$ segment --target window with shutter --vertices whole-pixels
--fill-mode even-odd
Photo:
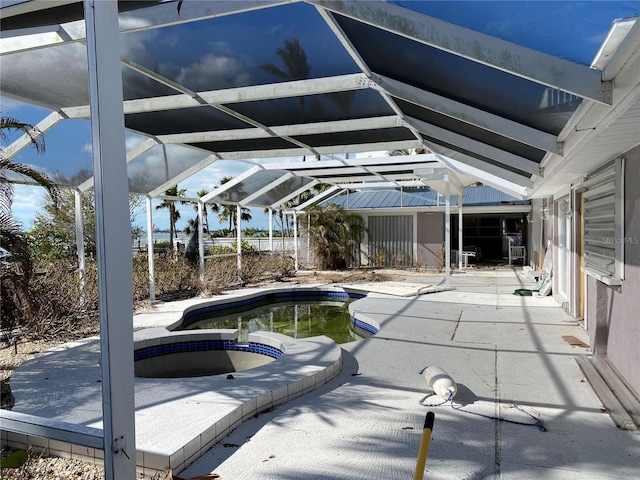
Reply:
[[[613,285],[620,284],[624,276],[624,257],[623,192],[623,159],[618,159],[601,167],[588,175],[583,185],[584,206],[583,210],[584,228],[584,271],[605,283]]]

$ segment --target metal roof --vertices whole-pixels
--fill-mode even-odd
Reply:
[[[324,202],[336,204],[350,210],[361,210],[399,208],[434,207],[444,207],[444,199],[435,189],[428,188],[424,189],[409,189],[403,190],[399,189],[387,190],[367,190],[345,193]],[[530,201],[516,198],[487,186],[471,186],[464,188],[463,207],[476,206],[530,205]],[[458,196],[450,198],[450,204],[455,207],[458,203]]]
[[[571,2],[544,3],[542,8],[534,2],[483,2],[276,0],[218,2],[187,0],[183,2],[119,2],[125,124],[131,134],[127,156],[130,191],[154,196],[219,160],[241,160],[260,165],[276,157],[318,159],[316,171],[357,152],[428,148],[443,163],[464,165],[467,175],[519,195],[545,194],[568,179],[551,173],[566,172],[577,177],[587,167],[639,142],[632,126],[640,107],[634,75],[640,34],[634,18],[612,23],[614,19],[638,14],[637,2],[594,2],[589,10]],[[93,186],[90,154],[71,157],[55,140],[57,132],[73,129],[76,138],[89,140],[86,35],[81,2],[67,0],[55,2],[3,2],[1,11],[0,94],[44,108],[39,126],[49,140],[46,158],[25,157],[30,164],[54,173],[84,190]],[[372,172],[351,173],[347,164],[343,172],[277,180],[278,189],[270,192],[265,178],[249,180],[220,201],[238,201],[241,194],[251,195],[256,204],[278,204],[279,196],[314,182],[360,182]],[[373,173],[380,182],[421,179],[419,165],[407,170],[404,157],[387,157],[388,170]],[[26,143],[19,139],[4,152],[19,159]],[[609,133],[617,139],[599,148],[585,148],[588,142],[603,145],[600,136]],[[582,127],[605,120],[602,130],[582,134]],[[525,29],[534,14],[547,20]],[[560,35],[569,29],[573,36]]]

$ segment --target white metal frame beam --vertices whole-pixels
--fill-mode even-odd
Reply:
[[[220,104],[212,104],[207,102],[199,96],[199,94],[180,84],[128,59],[122,59],[123,64],[139,73],[148,77],[194,99],[197,105],[211,107],[241,121],[253,126],[265,132],[272,137],[278,137],[300,147],[308,149],[313,154],[318,154],[312,147],[299,141],[294,138],[276,134],[267,126],[245,115],[238,112],[227,106]]]
[[[247,196],[241,201],[238,204],[242,206],[249,205],[256,199],[290,179],[295,176],[291,173],[285,173],[284,175],[252,193]],[[263,206],[268,206],[267,204]]]
[[[301,162],[279,163],[265,164],[264,169],[286,170],[294,172],[298,170],[307,170],[316,165],[328,168],[361,167],[375,168],[377,166],[385,166],[396,163],[409,164],[414,164],[417,166],[427,165],[436,168],[441,166],[437,155],[430,153],[426,154],[403,155],[393,156],[365,157],[352,157],[339,160],[335,159],[331,160],[323,160],[320,162]]]
[[[209,155],[207,158],[188,168],[179,174],[174,176],[169,180],[158,186],[148,193],[149,196],[156,197],[161,194],[169,188],[176,185],[180,182],[189,178],[198,172],[220,159],[219,155]]]
[[[372,82],[372,88],[384,91],[393,96],[426,109],[432,110],[455,119],[534,147],[550,152],[561,154],[562,150],[556,136],[499,116],[412,86],[374,73],[371,78]]]
[[[127,152],[126,160],[127,164],[147,151],[155,146],[160,144],[157,140],[153,138],[149,138],[133,147],[130,151]],[[92,188],[94,184],[94,177],[90,177],[78,186],[78,189],[83,192],[85,192]]]
[[[207,104],[214,105],[237,103],[282,98],[293,96],[303,96],[356,90],[369,88],[368,79],[362,74],[350,74],[334,77],[284,82],[247,87],[198,92],[193,92]],[[124,114],[142,113],[203,106],[203,104],[188,93],[180,93],[182,94],[130,100],[124,102]],[[61,110],[71,118],[88,118],[90,108],[86,105],[74,107],[67,107]],[[159,81],[155,76],[153,78]]]
[[[320,165],[315,169],[300,171],[300,176],[320,177],[325,183],[329,183],[329,179],[336,178],[340,178],[340,176],[350,174],[364,174],[374,176],[384,175],[390,172],[400,169],[411,171],[416,167],[413,165],[399,165],[390,163],[390,164],[384,166],[380,165],[374,167],[352,166],[345,166],[341,168],[329,167],[324,167]]]
[[[11,144],[4,149],[3,153],[6,158],[10,159],[19,153],[25,148],[32,145],[33,139],[31,136],[25,133]],[[34,138],[39,138],[65,118],[65,116],[57,112],[52,112],[34,126],[39,132]]]
[[[69,42],[84,41],[86,29],[83,20],[75,22],[71,22],[67,24],[32,28],[28,28],[5,32],[0,40],[0,56],[44,48]],[[5,7],[1,10],[4,14]],[[36,2],[24,2],[35,4]],[[49,4],[46,8],[50,8]]]
[[[366,76],[366,82],[367,86],[372,87],[370,79],[373,73],[356,48],[337,22],[334,15],[316,4],[316,8],[336,37],[354,61]],[[377,90],[389,106],[395,113],[400,121],[403,117],[403,113],[389,93],[382,89]],[[421,140],[420,134],[410,129],[418,141]]]
[[[270,210],[276,209],[288,201],[309,190],[313,188],[313,187],[321,182],[317,180],[313,180],[302,187],[292,192],[286,196],[280,199],[276,202],[270,205]]]
[[[244,159],[248,157],[261,158],[283,155],[334,155],[336,147],[314,148],[290,137],[302,134],[317,134],[380,128],[405,127],[416,135],[416,140],[364,145],[349,145],[342,149],[347,153],[379,148],[383,150],[424,147],[420,131],[433,134],[433,127],[413,118],[405,118],[393,99],[394,95],[422,105],[431,101],[431,106],[457,108],[460,116],[472,115],[473,124],[483,123],[486,114],[492,123],[490,130],[502,134],[502,128],[515,130],[520,125],[482,111],[470,112],[470,107],[463,106],[429,94],[371,72],[348,39],[323,1],[311,0],[325,20],[361,67],[365,73],[256,86],[248,88],[237,88],[205,92],[195,92],[127,59],[120,58],[124,64],[178,91],[179,95],[125,102],[125,112],[143,112],[208,105],[246,122],[255,127],[230,131],[190,133],[153,137],[129,152],[128,162],[156,144],[171,144],[196,143],[220,140],[278,137],[291,141],[300,148],[262,151],[214,152],[211,156],[148,193],[153,197],[159,195],[169,186],[187,178],[217,159]],[[350,120],[302,125],[267,127],[234,111],[223,104],[299,95],[326,93],[364,88],[373,88],[379,91],[398,115],[379,118]],[[497,159],[510,167],[529,173],[540,173],[537,163],[442,129],[438,138],[446,137],[447,142],[471,150],[482,148],[481,155]],[[556,137],[531,129],[525,133],[532,137],[524,142],[557,149]],[[65,108],[61,114],[74,118],[86,118],[89,114],[88,106]],[[384,169],[361,166],[363,173],[370,173],[378,181],[392,181],[397,177],[389,178],[383,173]],[[386,13],[407,14],[406,10],[382,4],[375,6]],[[196,18],[198,13],[206,16],[210,10],[197,7],[190,18]],[[345,177],[335,178],[329,177],[322,180],[328,183],[345,181]],[[83,190],[90,188],[93,183],[92,178],[79,187]],[[431,20],[425,17],[417,22],[422,27]],[[256,2],[244,2],[251,8],[258,8]],[[236,8],[222,7],[228,13],[236,12]],[[347,9],[354,6],[354,2],[347,2]],[[155,28],[154,20],[147,28]],[[121,20],[127,16],[126,12],[120,15]],[[407,175],[398,177],[406,181]],[[176,15],[172,11],[173,23]],[[479,165],[477,161],[471,165]]]
[[[243,172],[224,184],[219,186],[209,193],[199,198],[205,203],[209,202],[223,193],[231,189],[245,180],[251,176],[255,173],[263,169],[263,166],[257,165]],[[237,202],[229,202],[234,204]]]
[[[405,117],[405,122],[424,134],[438,139],[448,144],[457,146],[466,151],[470,151],[482,156],[492,159],[504,165],[533,175],[541,175],[540,166],[538,163],[528,159],[470,138],[420,120],[409,117]]]
[[[321,201],[324,201],[338,194],[342,191],[343,187],[335,185],[330,188],[320,193],[309,200],[300,205],[295,207],[294,210],[299,211],[303,210],[311,205],[312,205]]]
[[[401,126],[398,118],[393,116],[356,119],[284,126],[270,127],[268,131],[261,128],[254,128],[210,131],[186,133],[159,135],[155,138],[165,144],[175,144],[208,142],[267,138],[271,138],[274,134],[280,137],[299,135],[327,134],[351,131],[361,131],[365,130],[391,128]]]
[[[332,184],[361,183],[368,183],[387,182],[393,184],[399,187],[401,181],[408,181],[418,179],[417,175],[413,174],[389,175],[389,176],[370,174],[362,174],[350,176],[344,176],[328,178],[319,178],[323,183]]]
[[[464,195],[464,184],[454,172],[442,167],[439,171],[420,179],[423,184],[430,187],[435,190],[441,195]],[[446,185],[444,193],[442,190],[442,185]]]
[[[173,2],[161,3],[147,8],[145,21],[141,21],[139,16],[135,12],[122,12],[119,16],[119,33],[132,33],[165,27],[197,20],[201,20],[276,6],[290,3],[297,0],[235,0],[231,2],[185,2],[180,11],[180,15],[177,15],[177,3]],[[77,42],[86,40],[86,29],[83,21],[79,20],[50,27],[35,29],[21,29],[15,32],[7,39],[0,39],[0,55],[6,53],[15,53],[23,51],[51,46],[64,42]],[[2,17],[7,18],[11,16],[53,7],[57,4],[69,3],[73,1],[48,0],[44,2],[25,2],[2,9]],[[24,10],[27,4],[31,10]]]
[[[385,2],[364,2],[353,0],[346,0],[339,2],[331,0],[304,0],[314,5],[353,19],[467,59],[534,82],[564,91],[596,102],[610,105],[612,101],[611,91],[602,80],[601,72],[572,62],[440,20]]]
[[[532,183],[530,178],[489,163],[476,158],[439,145],[431,142],[427,142],[428,147],[435,153],[458,161],[476,169],[487,173],[511,183],[525,187],[531,187]],[[477,175],[471,174],[471,175],[479,178]]]
[[[348,37],[344,32],[335,19],[335,17],[328,11],[320,6],[316,6],[317,11],[342,45],[363,73],[368,77],[370,76],[371,72],[368,66],[357,50],[353,45]]]
[[[457,172],[469,177],[475,178],[485,184],[517,198],[523,198],[527,196],[527,190],[531,187],[531,182],[524,182],[526,185],[511,181],[489,172],[481,165],[478,167],[469,165],[469,163],[449,157],[443,154],[437,154],[439,160],[453,171]],[[521,179],[524,177],[517,177]]]
[[[358,153],[370,151],[388,151],[404,149],[422,148],[423,142],[416,140],[400,140],[402,141],[384,142],[377,142],[366,144],[352,144],[346,145],[317,147],[314,149],[317,154],[329,156],[334,156],[338,148],[343,153]],[[310,155],[315,153],[309,149],[301,148],[293,148],[289,149],[283,148],[284,149],[264,150],[255,150],[228,152],[218,152],[224,160],[244,160],[248,158],[253,158],[257,159],[262,158],[292,157]]]
[[[365,182],[343,183],[336,183],[336,185],[343,189],[351,189],[363,190],[383,188],[399,188],[397,187],[412,188],[414,187],[421,188],[428,186],[422,179],[414,179],[412,180],[399,180],[394,182],[382,181]]]

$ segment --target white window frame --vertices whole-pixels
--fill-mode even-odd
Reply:
[[[582,270],[589,275],[608,285],[621,285],[624,278],[624,163],[624,158],[617,158],[587,175],[586,179],[582,185],[584,204],[583,214],[584,222],[583,250],[584,254],[584,266]]]

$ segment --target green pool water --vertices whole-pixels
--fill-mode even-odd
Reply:
[[[182,330],[200,329],[231,328],[239,330],[239,341],[247,341],[248,334],[257,331],[266,331],[279,333],[295,338],[303,338],[321,335],[325,335],[331,338],[337,343],[344,343],[360,339],[371,335],[351,324],[348,308],[353,299],[341,300],[322,300],[316,299],[308,301],[295,299],[290,301],[264,302],[258,306],[236,307],[232,311],[226,310],[219,312],[207,314],[207,318],[200,318],[182,327]]]

